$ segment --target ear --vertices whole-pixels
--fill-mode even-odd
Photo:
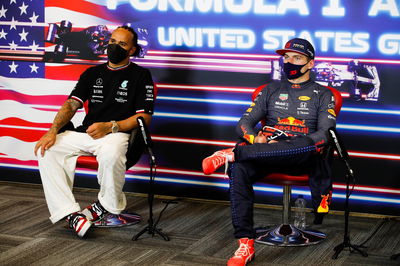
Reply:
[[[138,47],[134,46],[129,50],[129,56],[133,56],[135,53],[137,48]]]
[[[308,69],[310,69],[314,68],[315,63],[314,59],[311,59],[308,64],[309,64]]]

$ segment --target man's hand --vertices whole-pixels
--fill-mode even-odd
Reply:
[[[37,155],[37,151],[38,151],[40,147],[41,150],[41,156],[43,157],[46,150],[47,150],[52,146],[53,146],[56,140],[57,133],[56,133],[49,131],[44,135],[43,135],[37,143],[36,143],[34,151],[35,156]]]
[[[267,138],[263,135],[262,131],[259,131],[257,136],[256,137],[255,136],[254,143],[267,143]]]
[[[52,125],[49,131],[44,135],[40,139],[35,146],[34,153],[36,155],[39,148],[41,148],[41,154],[43,158],[45,151],[55,144],[57,134],[61,128],[69,122],[76,112],[78,108],[80,108],[81,104],[78,100],[72,99],[67,99],[61,107],[57,113],[55,117]]]
[[[86,133],[94,139],[98,139],[103,137],[109,133],[111,132],[112,124],[111,122],[97,122],[90,125],[86,131]]]
[[[269,144],[276,143],[279,141],[273,140],[268,141],[268,140],[262,132],[263,131],[259,131],[257,136],[255,137],[254,142],[255,143],[267,143]]]

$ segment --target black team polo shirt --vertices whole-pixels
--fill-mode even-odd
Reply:
[[[80,77],[78,82],[69,97],[78,101],[82,104],[88,100],[88,112],[85,117],[81,126],[75,130],[79,132],[85,132],[90,125],[96,122],[108,122],[112,120],[118,121],[126,119],[136,114],[141,113],[153,114],[154,106],[154,86],[150,72],[146,69],[139,66],[131,62],[127,65],[114,69],[105,64],[100,65],[88,68]]]

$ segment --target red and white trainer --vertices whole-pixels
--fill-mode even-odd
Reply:
[[[86,208],[82,210],[82,214],[83,214],[88,218],[90,222],[94,223],[103,219],[104,217],[108,212],[98,201],[94,203],[86,207]]]
[[[70,214],[67,218],[67,222],[69,223],[69,227],[72,229],[74,229],[76,233],[79,237],[83,237],[91,226],[92,224],[86,217],[86,216],[81,213],[77,212]]]
[[[239,247],[236,251],[233,257],[230,258],[227,263],[228,266],[243,266],[250,262],[254,259],[255,255],[254,244],[254,239],[244,238],[238,239]]]
[[[234,160],[234,155],[233,148],[228,148],[230,149],[226,149],[218,151],[214,153],[210,156],[203,159],[202,166],[204,174],[208,175],[213,173],[219,168],[223,165],[225,164],[226,170],[225,168],[225,173],[228,165],[228,162],[233,162]]]

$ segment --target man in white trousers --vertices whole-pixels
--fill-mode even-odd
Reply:
[[[48,132],[43,135],[36,145],[34,151],[38,158],[39,168],[47,204],[49,209],[51,222],[55,223],[66,218],[70,228],[75,230],[78,236],[83,237],[93,223],[102,218],[107,212],[118,214],[126,208],[126,199],[122,189],[125,181],[126,161],[126,153],[131,130],[137,127],[137,117],[142,116],[148,125],[153,113],[154,99],[153,82],[149,71],[131,62],[129,57],[138,55],[141,49],[137,42],[138,37],[132,28],[125,26],[120,26],[112,33],[107,49],[108,63],[88,68],[80,77],[74,89],[58,112]],[[97,201],[83,210],[76,201],[72,192],[76,162],[79,155],[95,154],[98,162],[98,181],[100,188]],[[74,130],[60,131],[72,118],[76,112],[88,100],[88,111],[81,125]]]

